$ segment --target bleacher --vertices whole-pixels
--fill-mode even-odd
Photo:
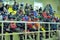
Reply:
[[[0,40],[60,40],[59,36],[60,38],[59,32],[60,34],[60,16],[58,15],[60,15],[57,6],[58,8],[59,2],[59,0],[46,0],[48,1],[44,0],[43,1],[41,0],[24,0],[26,1],[22,0],[17,0],[11,1],[13,0],[8,1],[10,0],[4,0],[6,1],[1,1],[0,4]]]

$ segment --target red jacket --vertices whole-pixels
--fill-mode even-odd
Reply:
[[[47,15],[46,11],[45,13],[44,11],[42,14],[44,18],[51,18],[51,16]]]
[[[32,23],[27,23],[27,25],[30,29],[31,28],[33,27]],[[28,22],[33,22],[29,20]]]
[[[47,16],[46,12],[43,12],[42,14],[44,18],[47,18]]]

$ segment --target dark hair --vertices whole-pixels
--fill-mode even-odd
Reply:
[[[39,11],[42,11],[42,7],[41,8],[40,6]]]

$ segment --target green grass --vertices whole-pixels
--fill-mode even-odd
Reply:
[[[19,35],[15,34],[13,34],[13,40],[17,40],[15,39],[19,40],[19,38],[20,40]],[[7,35],[10,33],[4,33],[7,34],[3,37],[5,37],[5,40],[10,40],[10,35]]]

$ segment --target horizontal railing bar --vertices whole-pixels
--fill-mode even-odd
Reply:
[[[6,33],[2,35],[13,35],[21,34],[25,34],[25,32],[20,32],[22,33]],[[2,34],[0,34],[1,37]]]
[[[50,24],[48,23],[53,24],[60,24],[60,22],[33,22],[21,21],[0,21],[1,22],[5,23],[4,22],[8,23],[12,22],[19,23],[41,23]]]
[[[41,32],[44,33],[44,32],[54,32],[54,31],[57,31],[57,30],[51,30],[51,31],[36,31],[36,32],[26,32],[28,34],[29,33],[30,34],[30,33],[41,33]],[[19,35],[19,34],[25,34],[25,32],[20,32],[20,33],[7,33],[7,34],[3,34],[3,35]],[[2,34],[0,34],[0,36],[2,36]],[[58,30],[59,31],[59,30]]]

